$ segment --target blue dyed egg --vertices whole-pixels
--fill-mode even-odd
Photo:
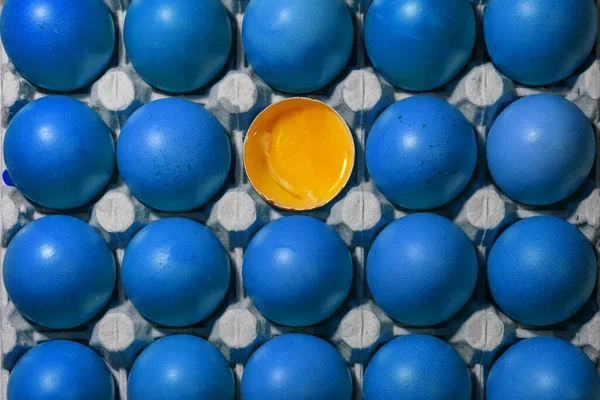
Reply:
[[[350,400],[352,396],[352,379],[346,363],[334,347],[322,339],[309,335],[292,333],[273,338],[261,346],[250,358],[245,368],[241,384],[242,399],[247,400],[279,400],[284,399],[307,400]]]
[[[374,0],[367,11],[365,23],[365,43],[368,55],[375,69],[391,84],[406,90],[417,91],[431,90],[447,83],[458,74],[468,61],[474,46],[476,34],[474,13],[468,0]]]
[[[117,162],[122,178],[133,194],[144,203],[159,210],[173,212],[190,210],[204,205],[223,185],[229,172],[231,161],[231,151],[228,135],[220,124],[208,111],[198,104],[180,98],[168,98],[151,102],[138,109],[127,121],[122,130],[117,143]]]
[[[366,270],[368,285],[375,301],[386,313],[396,320],[411,325],[420,326],[433,325],[447,320],[459,311],[469,299],[475,287],[478,271],[478,263],[475,250],[467,235],[456,225],[448,219],[434,214],[421,213],[409,215],[391,223],[377,236],[368,254]]]
[[[600,378],[594,365],[585,353],[572,344],[562,339],[551,337],[536,337],[519,342],[511,347],[495,362],[490,372],[486,386],[486,400],[493,400],[566,400],[600,400]]]
[[[399,101],[388,108],[378,117],[371,129],[366,142],[366,162],[369,173],[376,186],[388,200],[402,207],[418,210],[435,208],[447,203],[457,196],[466,186],[471,178],[477,161],[477,144],[473,129],[462,113],[445,101],[434,97],[418,96]]]
[[[351,285],[353,274],[353,264],[348,248],[337,233],[323,222],[307,216],[289,216],[269,223],[254,236],[246,251],[243,262],[243,280],[246,291],[253,303],[263,315],[279,324],[290,326],[306,326],[319,323],[331,316],[345,300]]]
[[[368,365],[365,373],[363,391],[365,400],[471,400],[471,381],[468,369],[459,354],[447,343],[435,337],[427,335],[415,334],[396,338],[386,344],[374,354]]]
[[[242,37],[246,57],[253,70],[269,85],[281,91],[293,93],[306,93],[320,89],[333,80],[342,71],[348,60],[354,41],[353,25],[349,10],[343,0],[251,0],[244,15]]]
[[[10,60],[20,74],[37,86],[54,91],[71,91],[82,88],[92,83],[109,64],[115,47],[115,28],[110,11],[103,0],[74,1],[70,0],[7,0],[3,7],[0,23],[0,32],[5,50]]]
[[[519,202],[532,205],[548,205],[564,199],[573,193],[583,182],[589,174],[594,163],[596,143],[593,129],[588,119],[578,107],[566,99],[553,95],[541,94],[524,97],[513,103],[501,113],[494,123],[488,136],[486,148],[488,166],[493,179],[499,188],[510,197]]]
[[[85,104],[72,98],[61,96],[49,96],[33,101],[21,109],[13,118],[7,130],[4,142],[4,159],[14,185],[29,199],[45,207],[57,209],[69,209],[85,205],[100,193],[111,179],[115,162],[115,153],[114,142],[109,129],[97,113]]]
[[[204,86],[215,77],[224,66],[230,52],[232,41],[231,27],[227,11],[219,0],[135,0],[129,5],[124,22],[124,41],[127,54],[136,71],[146,81],[157,88],[169,92],[179,93],[192,91]]]
[[[529,85],[548,85],[564,79],[573,73],[591,53],[595,42],[598,28],[596,5],[593,0],[489,0],[484,17],[484,36],[489,55],[496,67],[509,78],[518,82]]]
[[[113,378],[103,359],[91,349],[79,343],[66,340],[54,340],[37,345],[20,358],[10,374],[7,389],[8,399],[45,400],[83,399],[88,400],[115,400],[115,391]]]
[[[100,312],[110,299],[115,285],[116,277],[115,262],[110,247],[104,239],[93,227],[74,217],[59,215],[43,217],[28,224],[19,231],[10,242],[5,255],[3,270],[4,283],[9,297],[19,311],[26,317],[36,323],[54,329],[66,329],[75,327],[87,322]]]
[[[596,281],[597,271],[595,254],[591,244],[579,230],[566,221],[549,216],[527,218],[516,223],[503,232],[493,246],[488,259],[488,278],[491,294],[498,306],[511,318],[528,325],[543,326],[561,322],[575,314],[589,299]]]
[[[128,382],[128,400],[233,400],[235,395],[235,383],[232,370],[220,351],[212,344],[201,338],[190,335],[173,335],[162,338],[151,344],[138,356],[131,369]]]
[[[154,222],[139,231],[126,248],[122,265],[122,279],[126,294],[138,311],[148,319],[167,326],[184,326],[193,324],[206,318],[217,308],[224,298],[230,283],[230,268],[228,255],[220,241],[208,228],[194,221],[181,218],[171,218]]]

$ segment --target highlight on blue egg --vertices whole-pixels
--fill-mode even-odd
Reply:
[[[95,198],[106,186],[112,177],[115,161],[115,147],[111,132],[97,113],[87,105],[77,100],[63,96],[48,96],[36,100],[26,105],[14,116],[9,125],[4,138],[4,158],[7,169],[14,184],[26,198],[44,207],[63,210],[83,206]]]
[[[545,94],[525,96],[511,104],[501,113],[493,124],[487,138],[486,151],[489,170],[495,183],[506,195],[519,202],[531,205],[548,205],[565,199],[578,189],[590,173],[595,160],[596,139],[590,122],[582,111],[574,104],[560,96]]]
[[[128,382],[128,400],[233,400],[235,395],[235,382],[231,368],[221,352],[212,344],[202,338],[185,334],[178,334],[159,339],[144,349],[135,361],[130,372]]]
[[[542,399],[547,400],[596,400],[600,398],[600,377],[593,363],[584,352],[574,345],[562,339],[554,337],[533,337],[519,342],[508,348],[492,366],[486,385],[486,400],[511,400],[515,399],[530,400]]]
[[[152,321],[168,326],[187,326],[205,319],[214,312],[226,295],[230,280],[230,265],[228,256],[221,242],[209,229],[197,222],[181,218],[168,218],[151,223],[136,234],[125,250],[122,266],[122,280],[127,297],[141,314]]]
[[[388,108],[377,118],[368,135],[366,143],[366,162],[369,173],[377,188],[388,200],[399,206],[417,210],[432,209],[446,204],[462,192],[472,177],[477,162],[477,143],[473,128],[461,112],[444,100],[427,96],[416,96],[396,102]]]
[[[465,363],[458,353],[447,343],[435,337],[421,334],[412,334],[405,336],[400,336],[387,343],[377,351],[368,364],[364,377],[363,390],[364,400],[391,400],[395,399],[412,400],[471,400],[471,380],[469,372]]]
[[[307,326],[319,323],[330,317],[340,306],[346,298],[352,282],[353,274],[353,264],[348,248],[337,233],[323,222],[309,216],[289,216],[274,221],[265,226],[253,237],[245,253],[242,270],[245,289],[252,302],[261,313],[269,319],[279,324],[289,326]]]
[[[365,25],[365,44],[368,55],[375,69],[391,84],[405,90],[416,91],[425,91],[437,88],[447,83],[456,76],[469,60],[475,43],[476,34],[474,13],[469,0],[373,0],[366,14]]]
[[[115,29],[111,12],[103,0],[74,1],[70,0],[7,0],[3,7],[0,22],[0,33],[5,51],[18,72],[31,83],[48,90],[63,92],[72,91],[88,86],[105,70],[111,60],[115,45]]]
[[[488,53],[495,66],[510,79],[528,85],[549,85],[565,79],[575,72],[592,53],[598,30],[598,16],[594,0],[490,0],[487,5],[484,17],[484,35]]]
[[[19,359],[10,374],[7,387],[7,395],[9,400],[14,400],[26,399],[31,400],[56,399],[114,400],[115,396],[114,380],[110,371],[102,358],[88,347],[77,342],[66,340],[54,340],[39,344],[28,351]]]
[[[332,81],[344,68],[349,58],[353,46],[354,34],[352,19],[344,0],[250,0],[244,15],[242,37],[245,54],[249,64],[259,77],[269,85],[278,90],[291,93],[308,93],[322,88]]]
[[[216,118],[202,106],[191,101],[179,98],[168,98],[153,101],[141,107],[132,114],[124,125],[117,142],[117,163],[122,178],[134,196],[147,205],[162,211],[177,212],[188,211],[203,205],[214,196],[223,185],[228,175],[231,163],[231,150],[228,135]]]
[[[143,79],[160,90],[177,93],[188,92],[201,88],[211,81],[223,68],[228,58],[232,43],[231,25],[227,11],[220,0],[133,0],[129,6],[125,17],[123,37],[127,54],[134,68]]]
[[[294,333],[290,333],[269,340],[255,351],[246,364],[241,383],[241,395],[244,400],[270,400],[293,399],[320,400],[352,400],[352,379],[347,364],[335,347],[324,340],[310,335]]]
[[[540,326],[552,325],[563,321],[572,316],[581,309],[590,297],[595,286],[597,275],[596,257],[592,245],[580,231],[568,222],[558,218],[549,216],[527,218],[516,223],[503,232],[493,245],[488,260],[488,280],[492,297],[503,312],[511,318],[527,325]]]
[[[8,296],[20,313],[35,323],[52,329],[67,329],[79,326],[89,321],[101,311],[108,302],[114,289],[116,278],[116,270],[114,258],[109,245],[95,229],[86,223],[74,217],[61,215],[44,217],[29,223],[20,230],[10,242],[6,251],[3,267],[3,279]]]
[[[467,235],[451,221],[435,214],[419,213],[406,216],[391,223],[377,236],[368,254],[366,265],[366,275],[369,288],[374,299],[384,312],[394,319],[408,325],[423,326],[438,324],[452,317],[467,303],[475,287],[478,273],[478,264],[476,252]]]

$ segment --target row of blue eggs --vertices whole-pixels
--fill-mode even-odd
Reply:
[[[200,105],[184,99],[172,98],[153,101],[136,110],[122,128],[117,144],[116,156],[110,131],[97,114],[82,102],[62,96],[49,96],[34,101],[22,108],[9,124],[4,141],[4,159],[13,184],[30,200],[48,208],[71,209],[87,204],[103,190],[111,179],[116,159],[120,174],[134,196],[150,207],[169,212],[186,211],[202,206],[216,194],[226,181],[231,166],[231,148],[227,133],[216,119]],[[366,166],[376,186],[388,200],[404,208],[419,210],[436,208],[449,202],[461,193],[471,179],[477,160],[477,141],[471,125],[459,111],[444,100],[426,96],[416,96],[394,103],[378,117],[369,133],[366,144]],[[489,132],[486,148],[488,166],[493,179],[502,191],[518,202],[534,205],[546,205],[565,199],[581,185],[591,171],[595,156],[595,135],[589,120],[577,106],[558,96],[542,94],[528,96],[516,101],[500,114]]]
[[[99,233],[86,223],[74,217],[58,215],[35,220],[20,230],[11,241],[6,252],[3,271],[4,283],[9,297],[23,315],[37,324],[56,329],[72,328],[89,321],[107,304],[113,292],[116,276],[115,264],[110,248]],[[337,310],[347,296],[353,276],[352,262],[349,251],[337,233],[320,221],[309,217],[293,216],[278,220],[264,227],[255,237],[247,249],[243,267],[244,284],[253,302],[262,313],[277,323],[294,326],[313,325],[326,319]],[[122,264],[122,281],[127,295],[138,311],[148,319],[166,326],[184,326],[196,323],[210,316],[224,299],[230,284],[230,266],[227,253],[219,240],[208,228],[194,221],[180,218],[170,218],[151,223],[136,234],[126,249]]]
[[[308,93],[324,87],[342,71],[350,56],[354,41],[353,21],[344,0],[251,0],[245,11],[242,29],[242,40],[246,56],[254,71],[268,84],[277,89],[292,93]],[[24,77],[40,87],[55,91],[72,91],[89,85],[109,65],[115,45],[115,26],[109,10],[102,0],[90,0],[73,4],[68,0],[7,0],[2,15],[0,30],[6,51],[14,66]],[[421,91],[434,89],[447,83],[465,66],[473,50],[476,34],[474,12],[468,0],[373,0],[366,14],[364,25],[366,49],[374,67],[390,83],[406,90]],[[141,77],[160,90],[179,93],[196,90],[210,82],[226,64],[232,45],[232,29],[227,11],[219,0],[133,0],[125,17],[123,37],[129,59]],[[484,18],[484,36],[491,59],[509,79],[531,85],[547,85],[565,79],[575,71],[589,55],[596,39],[597,13],[593,0],[490,0]]]
[[[4,280],[8,293],[17,308],[33,321],[65,329],[84,322],[98,312],[110,297],[115,281],[114,261],[106,242],[88,225],[74,217],[50,216],[29,223],[12,239],[5,257]],[[391,317],[413,325],[431,325],[451,316],[468,300],[476,282],[477,266],[475,251],[465,234],[450,221],[434,214],[412,214],[389,225],[376,239],[367,260],[367,280],[374,298]],[[259,231],[248,247],[243,266],[244,283],[253,302],[266,317],[285,325],[314,324],[334,313],[347,294],[352,277],[352,262],[347,248],[331,228],[310,217],[295,216],[278,219]],[[488,269],[491,290],[499,306],[510,316],[528,324],[546,324],[560,321],[578,310],[590,295],[596,279],[595,258],[592,247],[575,227],[555,217],[532,217],[516,223],[499,237],[491,252]],[[126,293],[143,316],[166,325],[188,324],[211,313],[225,295],[229,282],[229,260],[219,240],[202,225],[185,219],[174,218],[157,221],[142,229],[127,247],[121,270]],[[351,399],[352,385],[347,366],[334,348],[323,340],[304,335],[284,335],[262,345],[249,359],[241,382],[242,399],[304,398],[314,400]],[[471,399],[471,382],[465,365],[449,345],[433,337],[412,335],[389,342],[374,355],[366,370],[363,390],[365,399],[397,398],[420,399]],[[135,361],[129,376],[129,399],[232,399],[235,388],[230,368],[216,348],[196,337],[172,336],[150,345]],[[551,338],[549,342],[527,341],[512,348],[494,365],[488,383],[488,399],[508,400],[507,393],[519,393],[521,399],[564,399],[567,393],[584,400],[597,393],[599,381],[592,364],[582,352],[566,342]],[[64,393],[74,393],[75,398],[113,399],[113,384],[101,359],[84,347],[67,342],[50,342],[32,349],[15,365],[8,384],[9,399],[64,398]],[[54,385],[43,384],[52,375]],[[80,377],[79,369],[86,368],[86,376]]]
[[[467,236],[452,222],[436,214],[416,213],[402,218],[390,224],[376,238],[367,257],[366,270],[368,286],[376,303],[393,319],[414,326],[428,326],[440,323],[455,315],[467,302],[475,288],[478,264],[475,251]],[[501,310],[514,320],[530,326],[546,326],[564,321],[580,310],[591,296],[597,279],[596,258],[593,247],[579,230],[562,219],[547,216],[527,218],[516,223],[503,232],[493,245],[487,264],[487,275],[492,297]]]
[[[600,377],[593,364],[585,353],[567,341],[551,337],[538,337],[522,341],[512,346],[493,364],[487,380],[485,398],[489,400],[563,400],[567,399],[588,400],[597,400],[600,396]],[[425,335],[409,335],[399,337],[387,343],[374,354],[366,368],[363,384],[363,395],[365,400],[390,400],[395,399],[418,400],[470,400],[472,392],[470,376],[460,356],[446,343],[434,337]]]
[[[110,131],[96,112],[83,103],[65,96],[49,96],[31,102],[20,110],[9,124],[4,141],[4,159],[13,184],[30,200],[45,207],[64,210],[82,206],[90,202],[106,187],[112,176],[116,159],[120,174],[133,194],[149,206],[166,211],[186,211],[203,205],[222,187],[229,173],[231,161],[231,148],[227,133],[217,120],[203,106],[187,100],[175,98],[157,100],[144,105],[131,116],[121,131],[116,151]]]
[[[271,339],[257,349],[245,365],[241,381],[241,396],[243,400],[279,400],[288,398],[302,400],[351,400],[353,392],[352,378],[346,362],[332,345],[322,339],[310,335],[291,333]],[[472,389],[470,374],[459,354],[446,342],[429,335],[414,334],[396,338],[382,346],[372,357],[366,368],[362,390],[364,400],[390,400],[400,398],[408,400],[471,400]],[[494,363],[487,381],[486,396],[487,400],[539,400],[597,400],[600,393],[600,377],[586,354],[567,341],[550,337],[538,337],[519,342],[511,347]],[[142,351],[135,361],[129,374],[128,395],[129,400],[234,400],[236,385],[230,365],[216,347],[202,338],[189,335],[172,335],[155,341]],[[7,390],[9,399],[52,400],[65,399],[114,400],[115,394],[113,378],[102,359],[90,349],[76,342],[57,340],[40,344],[25,354],[17,363],[10,376]]]
[[[116,278],[115,262],[108,244],[91,226],[76,218],[58,215],[45,217],[28,224],[17,233],[8,246],[3,267],[4,284],[11,300],[22,314],[38,324],[57,329],[73,328],[89,321],[106,305],[112,295]],[[467,303],[476,285],[478,270],[477,254],[467,235],[451,221],[435,214],[416,213],[391,223],[377,236],[367,257],[366,279],[375,302],[393,319],[412,326],[431,326],[450,319]],[[297,327],[317,324],[329,318],[345,301],[352,283],[353,265],[349,250],[336,232],[321,221],[307,216],[289,216],[270,222],[254,236],[245,253],[242,270],[244,286],[252,302],[263,315],[278,324]],[[500,308],[510,317],[524,324],[542,326],[561,322],[575,314],[589,299],[596,282],[596,258],[592,246],[581,232],[566,221],[553,217],[533,217],[517,222],[501,234],[492,248],[487,265],[488,279],[492,296]],[[148,319],[166,326],[190,326],[209,317],[223,301],[230,284],[230,263],[224,247],[210,230],[197,222],[180,218],[168,218],[150,224],[137,233],[126,249],[122,264],[122,281],[127,295],[138,311]]]
[[[366,143],[366,162],[369,173],[376,186],[388,200],[404,208],[420,210],[439,207],[454,199],[466,186],[470,180],[477,162],[477,143],[472,127],[464,116],[444,100],[425,96],[414,96],[391,105],[377,119],[370,130]],[[579,188],[591,171],[595,159],[596,139],[591,123],[580,109],[568,100],[555,95],[539,94],[524,97],[512,103],[495,120],[487,137],[486,149],[487,163],[494,182],[508,196],[521,203],[533,205],[548,205],[565,199]]]

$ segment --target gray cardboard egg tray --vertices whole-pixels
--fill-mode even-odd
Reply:
[[[434,327],[414,328],[392,321],[373,302],[365,281],[365,259],[373,239],[382,228],[408,212],[391,204],[380,194],[369,179],[364,160],[364,143],[370,127],[381,111],[394,102],[412,95],[388,85],[371,67],[364,48],[362,23],[370,0],[347,0],[355,22],[355,46],[348,65],[342,74],[326,88],[307,96],[325,101],[341,114],[353,132],[356,145],[356,161],[350,181],[344,191],[327,206],[307,214],[324,221],[338,232],[350,248],[355,267],[355,278],[347,300],[333,317],[318,326],[296,329],[279,326],[265,319],[253,306],[244,291],[241,279],[242,260],[246,246],[256,231],[270,221],[290,213],[273,208],[260,198],[245,177],[242,161],[242,147],[245,133],[254,117],[268,105],[289,96],[269,88],[247,65],[241,44],[240,27],[248,0],[222,0],[230,13],[235,39],[230,59],[223,73],[206,88],[183,97],[204,105],[226,127],[234,151],[233,164],[226,186],[205,206],[193,212],[172,214],[152,210],[134,199],[118,175],[94,203],[71,213],[97,228],[110,244],[119,264],[129,240],[142,227],[157,219],[179,215],[199,221],[215,232],[229,252],[234,272],[230,289],[225,301],[209,319],[190,327],[173,329],[150,323],[139,314],[128,300],[119,280],[110,304],[101,314],[85,326],[67,331],[50,330],[33,324],[22,317],[9,300],[2,284],[1,387],[4,400],[9,372],[23,353],[43,340],[72,339],[89,345],[105,359],[114,375],[119,399],[126,399],[128,371],[140,351],[158,337],[176,333],[194,334],[207,339],[218,347],[231,364],[237,380],[237,394],[245,363],[256,348],[271,337],[289,332],[305,332],[325,338],[335,345],[347,361],[354,378],[355,399],[361,400],[362,376],[373,352],[393,337],[413,333],[427,333],[443,338],[459,352],[469,367],[473,382],[473,399],[484,399],[485,381],[493,362],[499,353],[518,340],[539,335],[551,335],[567,339],[586,352],[597,366],[600,355],[600,298],[597,290],[582,311],[564,323],[546,328],[532,328],[516,323],[507,317],[494,305],[486,286],[485,259],[498,234],[516,220],[534,215],[553,215],[568,220],[579,228],[598,250],[600,243],[600,195],[598,166],[583,186],[571,198],[550,207],[534,208],[516,204],[496,189],[487,170],[485,160],[485,137],[494,119],[504,107],[518,97],[541,92],[559,94],[577,104],[599,130],[600,60],[594,54],[574,76],[559,85],[545,88],[530,88],[519,85],[502,76],[485,55],[481,22],[487,0],[472,0],[478,23],[478,39],[472,58],[464,71],[447,86],[428,94],[444,98],[460,109],[472,124],[478,138],[479,158],[474,177],[465,191],[450,204],[434,211],[453,220],[467,233],[478,250],[480,265],[477,287],[469,303],[451,320]],[[72,96],[89,104],[101,115],[116,137],[129,115],[146,102],[170,95],[155,90],[140,79],[126,57],[121,34],[128,0],[108,0],[117,26],[119,39],[112,65],[91,87]],[[54,212],[31,204],[17,190],[2,183],[2,258],[13,235],[29,221]],[[2,51],[2,135],[15,113],[28,102],[49,94],[33,86],[20,77]]]

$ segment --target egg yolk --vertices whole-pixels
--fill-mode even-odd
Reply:
[[[308,210],[324,205],[336,196],[348,181],[354,162],[354,143],[350,132],[344,121],[335,110],[320,101],[304,98],[292,98],[275,103],[263,111],[253,122],[248,132],[244,148],[244,162],[247,174],[253,186],[267,201],[281,208],[296,210]]]

